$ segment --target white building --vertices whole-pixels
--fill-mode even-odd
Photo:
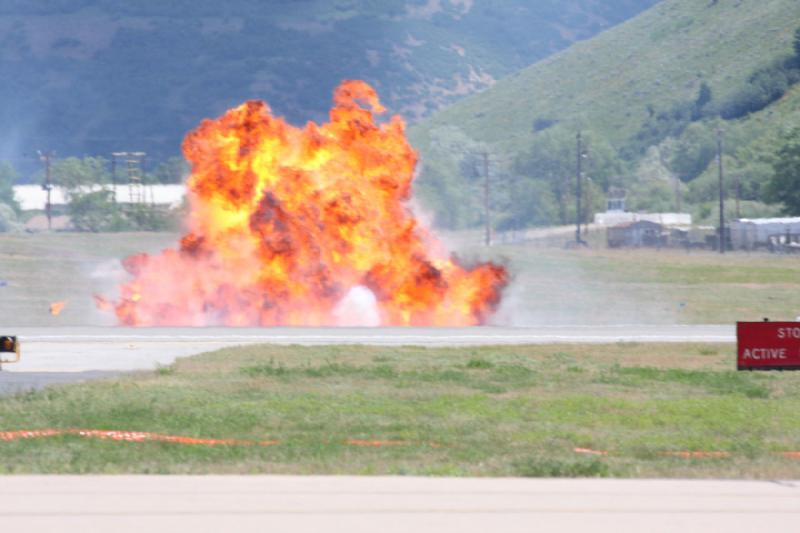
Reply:
[[[186,187],[182,184],[159,184],[157,185],[145,185],[137,186],[121,185],[107,186],[114,191],[117,203],[144,203],[168,206],[172,208],[180,206],[186,194]],[[23,210],[45,210],[47,199],[47,192],[39,185],[17,185],[13,187],[15,197]],[[63,188],[54,186],[51,191],[51,204],[55,206],[68,204],[66,192]],[[100,190],[101,186],[93,186],[93,190]]]
[[[608,211],[603,213],[596,213],[594,221],[596,225],[610,227],[642,221],[655,223],[667,227],[674,227],[691,226],[692,222],[691,214],[685,213],[634,213],[622,211]]]
[[[732,246],[736,249],[750,250],[761,247],[769,247],[771,241],[786,244],[787,235],[795,239],[800,233],[800,217],[787,217],[783,218],[742,219],[728,223]]]

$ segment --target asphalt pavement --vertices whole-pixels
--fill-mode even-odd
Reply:
[[[459,346],[567,343],[667,342],[735,342],[734,326],[696,325],[668,326],[631,326],[552,326],[516,328],[494,327],[450,328],[401,328],[395,327],[363,328],[135,328],[100,327],[50,328],[19,328],[1,333],[19,335],[22,346],[22,362],[5,367],[10,371],[52,371],[125,370],[152,369],[155,365],[170,365],[176,358],[230,346],[250,344],[312,345],[353,344],[388,346],[411,345],[438,346]]]
[[[105,371],[61,372],[20,372],[2,371],[0,374],[0,396],[42,389],[49,386],[62,384],[77,383],[95,379],[99,379],[116,376],[120,372]],[[6,369],[11,366],[9,364]]]
[[[0,522],[4,531],[47,532],[93,532],[190,531],[194,533],[217,532],[293,532],[472,533],[493,531],[506,533],[540,531],[683,533],[704,532],[796,532],[800,523],[800,484],[793,482],[658,480],[599,480],[373,477],[263,476],[46,476],[10,476],[0,482]]]
[[[125,371],[148,370],[173,363],[176,359],[231,346],[257,344],[305,345],[358,344],[385,346],[415,345],[436,346],[506,345],[515,344],[651,342],[735,342],[735,331],[733,326],[652,326],[631,325],[627,326],[551,326],[516,328],[496,327],[448,328],[150,328],[90,327],[51,328],[39,327],[20,327],[3,330],[0,334],[18,335],[23,349],[20,363],[3,365],[0,380],[0,395],[59,383],[78,382]]]

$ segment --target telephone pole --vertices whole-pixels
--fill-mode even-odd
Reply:
[[[581,236],[581,221],[582,207],[581,203],[582,195],[582,144],[582,135],[580,131],[577,134],[577,161],[576,165],[577,169],[576,178],[576,229],[575,236],[576,244],[580,245],[583,243]]]
[[[112,176],[116,176],[117,162],[117,158],[123,163],[126,173],[129,190],[129,203],[136,205],[144,203],[146,194],[143,183],[144,174],[143,169],[146,153],[144,152],[112,152]],[[116,186],[116,178],[112,177],[112,178]]]
[[[46,192],[46,204],[45,209],[48,226],[48,230],[52,230],[52,206],[51,197],[52,183],[51,164],[51,160],[54,154],[50,151],[46,152],[38,151],[40,159],[45,167],[45,183],[41,186]]]
[[[482,155],[483,157],[484,183],[484,198],[485,220],[485,246],[490,247],[492,243],[491,218],[490,193],[489,159],[487,151],[484,151]]]
[[[719,181],[719,252],[723,255],[725,252],[725,228],[724,207],[723,160],[722,162],[723,142],[723,130],[720,128],[717,129],[717,152]]]
[[[587,176],[586,193],[586,217],[584,217],[584,221],[583,230],[584,235],[588,237],[588,226],[591,220],[593,201],[593,186],[593,181],[591,177]]]

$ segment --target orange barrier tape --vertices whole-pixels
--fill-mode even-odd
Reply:
[[[720,451],[694,451],[684,450],[682,451],[663,451],[658,453],[658,455],[667,457],[694,458],[729,458],[733,456],[732,452]],[[587,448],[574,448],[573,451],[578,454],[606,456],[610,454],[608,451],[595,450]],[[800,451],[773,452],[787,458],[800,459]]]
[[[149,432],[106,430],[76,429],[41,429],[39,430],[21,430],[0,432],[0,441],[6,442],[27,439],[44,438],[65,435],[74,435],[87,438],[131,442],[163,442],[194,445],[217,446],[272,446],[279,445],[281,441],[273,440],[213,439],[161,434]],[[731,452],[721,451],[663,451],[658,454],[662,456],[688,458],[728,458],[732,456]],[[345,443],[352,446],[369,447],[408,446],[415,444],[407,441],[395,440],[383,440],[349,439]],[[576,447],[574,453],[586,455],[606,456],[610,453],[607,451]],[[800,459],[800,451],[775,452],[785,457]],[[434,443],[428,443],[432,447],[438,448],[442,446]]]
[[[595,450],[588,448],[574,448],[574,452],[579,454],[592,455],[597,455],[604,456],[610,454],[607,451]]]
[[[43,430],[27,430],[0,432],[0,441],[11,441],[24,439],[43,438],[64,435],[75,435],[88,438],[94,438],[106,440],[133,442],[166,442],[184,444],[213,446],[228,445],[253,446],[271,446],[279,444],[279,441],[257,441],[233,439],[208,439],[182,436],[168,435],[146,432],[103,430],[69,429],[45,429]]]
[[[356,439],[349,439],[344,443],[351,446],[366,447],[379,447],[424,445],[433,448],[442,448],[444,445],[432,442],[423,443],[397,440],[378,440]]]
[[[27,439],[44,438],[65,435],[74,435],[87,438],[131,442],[164,442],[194,445],[219,446],[274,446],[281,443],[276,440],[266,440],[260,441],[236,439],[210,439],[162,434],[147,432],[108,430],[74,429],[42,429],[40,430],[24,430],[0,432],[0,441],[13,441]],[[409,446],[415,444],[410,442],[397,440],[375,440],[349,439],[344,443],[351,446],[368,447],[401,446]],[[429,442],[429,446],[437,448],[441,445]]]
[[[727,458],[731,456],[730,452],[720,451],[666,451],[659,454],[665,456],[688,458]]]
[[[347,441],[346,440],[346,444],[354,446],[367,447],[373,447],[396,446],[404,446],[410,443],[403,441],[379,440],[371,440],[351,439]]]

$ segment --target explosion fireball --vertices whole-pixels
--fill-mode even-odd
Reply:
[[[297,128],[272,115],[266,103],[251,100],[214,120],[206,120],[185,138],[182,149],[193,170],[187,184],[190,209],[186,222],[188,231],[177,249],[168,249],[156,256],[140,254],[126,258],[122,264],[133,279],[120,287],[120,300],[111,304],[120,324],[134,326],[189,325],[263,326],[280,325],[365,325],[348,310],[347,300],[360,292],[368,294],[377,317],[372,325],[414,325],[457,326],[481,324],[496,307],[508,278],[505,268],[489,263],[470,269],[461,266],[417,220],[407,206],[417,157],[405,137],[405,124],[398,115],[383,124],[376,123],[375,114],[385,112],[374,89],[363,81],[345,81],[336,89],[329,123]]]

